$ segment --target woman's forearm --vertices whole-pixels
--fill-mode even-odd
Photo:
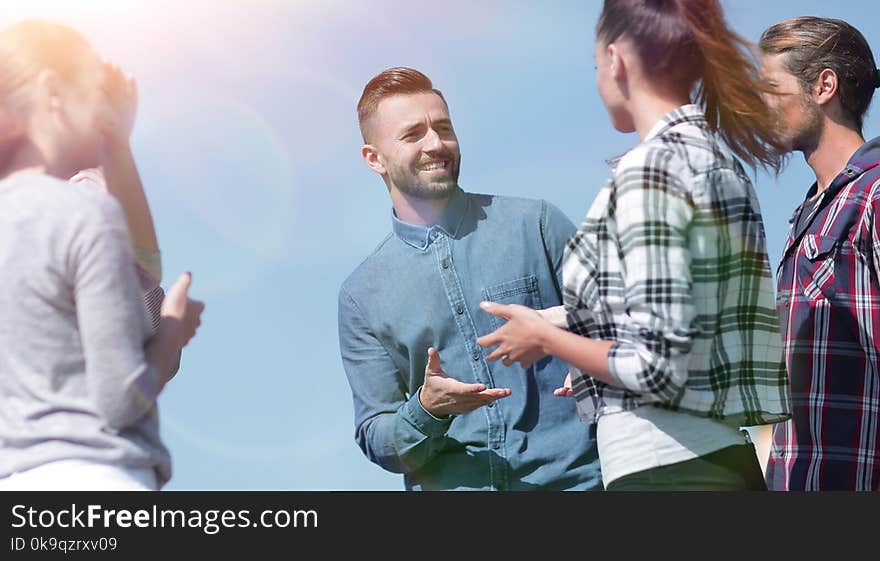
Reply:
[[[611,385],[617,385],[608,368],[608,353],[615,341],[599,340],[586,337],[552,326],[548,326],[544,333],[542,343],[545,353],[557,357],[586,374],[604,383]]]
[[[170,318],[163,317],[157,330],[145,345],[144,350],[145,359],[156,371],[159,377],[159,391],[161,392],[165,384],[176,374],[175,364],[180,349],[178,345],[179,338],[177,320]]]
[[[129,143],[118,141],[108,148],[108,153],[103,165],[103,169],[108,190],[121,203],[132,237],[134,247],[145,251],[158,251],[158,241],[150,210],[141,181]]]

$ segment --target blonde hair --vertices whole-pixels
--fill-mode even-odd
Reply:
[[[71,28],[63,25],[41,20],[25,20],[0,31],[0,160],[9,150],[9,144],[19,141],[10,132],[14,120],[27,110],[29,88],[43,71],[52,70],[65,85],[79,83],[82,76],[81,70],[90,57],[97,56],[83,36]]]

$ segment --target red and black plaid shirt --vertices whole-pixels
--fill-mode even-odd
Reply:
[[[780,490],[880,490],[880,137],[864,144],[814,205],[804,204],[796,210],[786,247],[777,274],[777,307],[780,317],[794,408],[792,420],[775,426],[767,476],[768,488]],[[815,184],[808,194],[808,199],[817,193]],[[802,210],[813,214],[799,220]]]

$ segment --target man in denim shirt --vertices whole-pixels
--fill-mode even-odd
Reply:
[[[404,474],[408,490],[450,489],[471,490],[589,490],[602,489],[594,438],[578,419],[573,400],[552,396],[567,374],[565,364],[549,357],[527,369],[487,362],[475,339],[499,328],[498,320],[478,308],[482,300],[520,304],[539,309],[560,305],[560,266],[565,244],[576,228],[560,211],[546,202],[466,193],[458,187],[460,152],[444,98],[427,77],[411,68],[391,68],[368,82],[357,108],[365,144],[361,153],[368,166],[384,178],[393,204],[392,232],[343,284],[339,296],[339,337],[343,362],[353,394],[357,440],[367,458],[390,471]]]

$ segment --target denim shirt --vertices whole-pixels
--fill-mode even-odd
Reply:
[[[482,300],[519,304],[538,309],[560,304],[561,262],[565,244],[576,228],[560,210],[543,201],[470,194],[457,190],[438,223],[430,227],[407,224],[392,216],[393,231],[342,285],[339,295],[339,338],[342,358],[353,396],[357,442],[369,459],[389,471],[405,474],[405,487],[410,490],[449,489],[472,490],[585,490],[602,489],[594,438],[577,417],[574,399],[554,397],[553,389],[561,386],[567,371],[565,364],[549,356],[527,369],[484,360],[487,353],[474,340],[500,327],[500,320],[478,308]],[[466,414],[439,419],[424,411],[418,395],[431,345],[438,350],[444,372],[460,381],[513,390],[510,396]]]

